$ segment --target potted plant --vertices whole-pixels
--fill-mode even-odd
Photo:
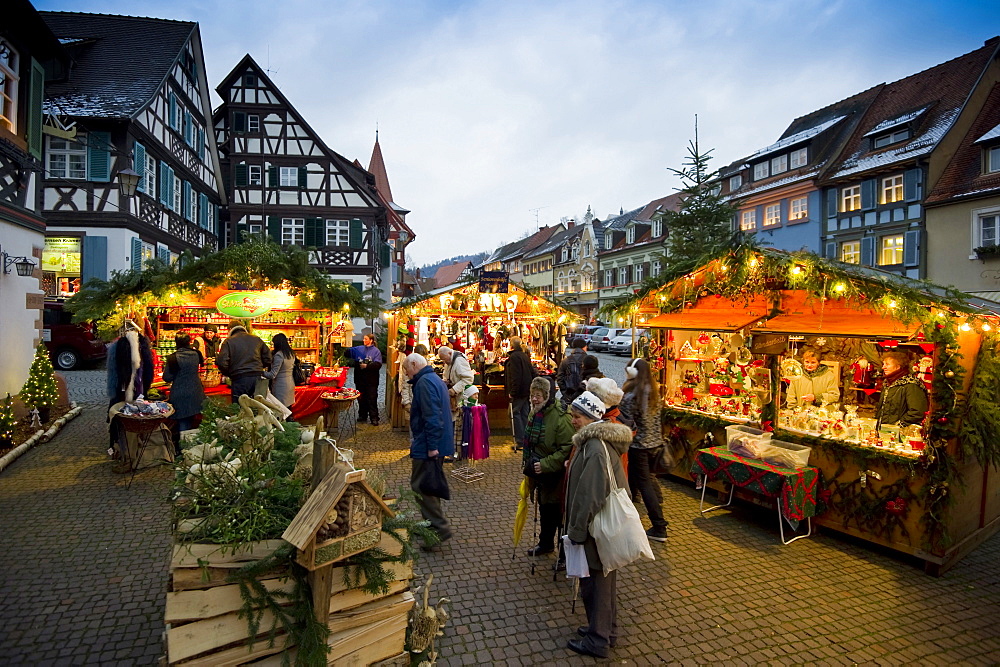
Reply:
[[[1000,247],[996,243],[991,245],[983,246],[975,248],[974,251],[978,258],[983,261],[992,258],[1000,257]]]

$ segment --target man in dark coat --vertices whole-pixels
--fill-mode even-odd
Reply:
[[[423,517],[428,520],[442,543],[452,537],[452,530],[444,514],[440,498],[421,493],[419,489],[420,478],[429,472],[431,467],[441,465],[440,459],[454,455],[454,433],[447,387],[428,364],[426,358],[419,354],[413,353],[404,360],[403,366],[412,388],[412,400],[410,410],[411,443],[410,447],[411,467],[411,487],[417,495],[417,502]]]
[[[562,402],[566,409],[583,391],[583,362],[587,355],[587,341],[583,338],[575,338],[571,344],[571,350],[562,361],[557,371],[556,381],[559,388]]]
[[[261,378],[265,369],[270,368],[272,357],[270,349],[260,338],[247,332],[246,328],[237,321],[232,321],[229,328],[229,335],[220,347],[216,362],[221,373],[229,377],[231,381],[231,400],[235,404],[241,395],[253,396],[257,380]]]
[[[374,336],[366,333],[363,337],[363,345],[351,347],[351,354],[356,362],[354,376],[355,386],[361,394],[358,403],[359,407],[358,422],[363,423],[370,420],[371,425],[378,426],[380,422],[378,404],[378,390],[383,360],[381,352],[375,344]]]
[[[530,359],[523,349],[522,340],[515,336],[510,339],[511,350],[504,365],[505,371],[505,389],[511,403],[515,448],[520,448],[523,442],[530,405],[529,400],[529,390],[534,373]]]

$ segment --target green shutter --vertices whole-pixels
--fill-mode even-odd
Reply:
[[[307,168],[301,165],[298,169],[298,186],[301,190],[307,188]]]
[[[133,168],[140,176],[137,187],[137,192],[147,193],[146,181],[147,177],[145,166],[146,162],[146,152],[144,147],[139,142],[135,142],[133,152]]]
[[[386,243],[380,243],[379,260],[379,264],[380,268],[386,268],[390,265],[391,257],[391,247]]]
[[[111,136],[109,132],[99,132],[91,131],[88,136],[88,145],[87,149],[88,157],[88,180],[99,182],[109,182],[111,174]]]
[[[176,95],[170,91],[169,96],[168,123],[172,129],[178,129],[178,111]]]
[[[30,154],[39,160],[42,156],[42,135],[43,113],[44,87],[45,78],[44,69],[39,63],[32,58],[31,65],[27,126],[27,141]]]
[[[164,205],[168,207],[172,204],[169,195],[169,183],[173,182],[169,178],[169,168],[164,161],[159,161],[159,201]]]
[[[353,288],[357,290],[359,294],[363,297],[364,295],[364,290],[363,283],[356,282],[352,282],[351,284]]]
[[[247,127],[247,115],[243,112],[234,112],[233,121],[233,131],[239,133],[245,132]]]
[[[235,166],[235,185],[238,187],[248,185],[248,165],[244,163],[240,163]]]
[[[267,170],[268,176],[268,187],[278,187],[279,184],[278,167],[274,165],[270,165]]]
[[[139,238],[134,237],[131,241],[131,269],[134,271],[142,271],[142,244]]]
[[[267,233],[274,242],[281,244],[282,238],[281,218],[277,216],[268,216],[267,229]]]
[[[208,211],[209,203],[207,195],[203,193],[199,193],[198,220],[199,225],[203,228],[208,228]]]
[[[318,247],[323,245],[320,234],[320,224],[323,220],[318,218],[306,218],[304,222],[304,245],[307,247]]]
[[[362,249],[363,229],[363,224],[361,220],[356,218],[351,220],[349,231],[349,246],[353,249]]]

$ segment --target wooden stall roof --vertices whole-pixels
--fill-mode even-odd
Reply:
[[[746,303],[710,296],[701,299],[692,307],[679,312],[662,314],[647,320],[645,326],[681,330],[697,330],[734,332],[744,328],[767,316],[771,312],[765,297],[756,297]]]
[[[818,335],[908,338],[918,330],[920,323],[915,321],[909,324],[893,318],[888,318],[856,301],[845,299],[830,299],[824,302],[810,297],[801,291],[787,290],[781,293],[781,313],[755,326],[751,333],[770,333]]]
[[[433,310],[440,310],[440,299],[443,295],[454,294],[478,294],[478,281],[458,282],[423,293],[415,302],[402,301],[393,304],[387,309],[391,312],[402,311],[412,308],[429,307]],[[544,310],[562,313],[575,317],[575,313],[551,301],[543,296],[530,293],[519,283],[512,280],[508,284],[508,292],[505,296],[516,295],[518,299],[514,315],[533,314],[533,305],[536,301]],[[486,315],[506,316],[508,313],[504,311],[457,311],[449,308],[442,313],[452,317],[480,317]]]

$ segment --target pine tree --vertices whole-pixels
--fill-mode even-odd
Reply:
[[[721,198],[716,180],[719,173],[709,170],[712,149],[702,153],[699,146],[696,124],[694,140],[689,142],[686,158],[681,169],[670,168],[670,171],[679,177],[684,187],[680,189],[683,199],[678,211],[665,213],[664,220],[668,235],[666,246],[667,262],[675,265],[696,260],[703,256],[717,253],[731,238],[731,223],[735,210]]]
[[[28,377],[20,393],[21,398],[27,407],[34,408],[44,408],[53,406],[58,398],[58,391],[53,368],[44,344],[40,344],[36,350],[35,356],[29,371]]]
[[[0,407],[0,449],[9,449],[13,443],[13,432],[16,421],[14,415],[13,404],[13,400],[10,394],[8,393],[4,402]]]

